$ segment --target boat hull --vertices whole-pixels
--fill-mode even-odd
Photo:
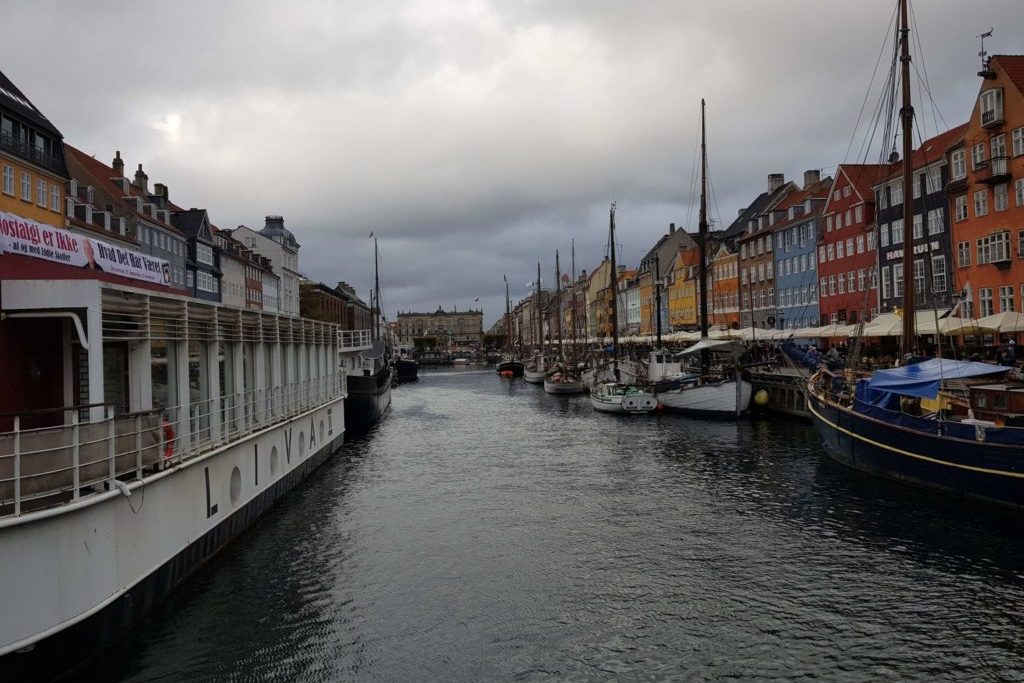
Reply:
[[[350,376],[348,380],[348,397],[345,403],[345,412],[346,428],[350,435],[355,436],[364,434],[376,424],[390,405],[391,399],[391,382],[392,376],[390,370],[384,370],[376,376]]]
[[[541,384],[545,383],[546,372],[526,369],[524,368],[523,377],[526,382],[536,384]]]
[[[690,385],[657,393],[658,399],[666,411],[697,416],[718,417],[733,417],[748,411],[753,393],[752,386],[749,382],[741,380],[738,388],[735,379],[714,384],[706,384],[699,386]]]
[[[395,362],[395,379],[401,383],[418,381],[418,370],[419,364],[414,360],[402,358]]]
[[[344,436],[343,407],[339,399],[190,461],[131,485],[132,496],[127,498],[117,491],[94,494],[77,505],[53,508],[6,520],[0,528],[0,601],[8,614],[18,614],[18,619],[0,619],[0,665],[7,681],[46,680],[108,649],[200,567],[245,530],[284,495],[320,467],[342,444]],[[30,564],[17,559],[32,557]]]
[[[544,391],[551,394],[580,394],[585,392],[585,384],[581,381],[562,381],[556,382],[548,381],[544,381]]]
[[[523,362],[512,360],[507,360],[499,363],[497,366],[496,370],[499,375],[505,374],[509,374],[513,377],[523,377],[525,369]]]
[[[892,480],[951,494],[1018,508],[1024,507],[1024,453],[1020,447],[968,440],[924,432],[890,424],[829,402],[813,391],[808,393],[808,407],[827,453],[833,460],[857,470]]]

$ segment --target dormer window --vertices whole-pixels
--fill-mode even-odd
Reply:
[[[980,105],[981,126],[986,127],[996,125],[1003,122],[1003,93],[1002,88],[993,88],[983,92],[980,97]]]

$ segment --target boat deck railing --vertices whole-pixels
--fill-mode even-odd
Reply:
[[[372,331],[368,329],[362,330],[343,330],[339,331],[339,350],[343,352],[362,350],[369,349],[372,345]]]
[[[342,373],[270,388],[249,390],[188,404],[119,415],[111,404],[102,407],[103,419],[88,420],[90,405],[13,415],[13,430],[0,433],[0,519],[66,504],[116,488],[118,481],[128,483],[203,455],[208,452],[345,395],[347,388],[346,374]]]

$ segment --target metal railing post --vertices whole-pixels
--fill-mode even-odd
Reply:
[[[136,479],[142,479],[142,446],[141,423],[141,415],[137,414],[135,419],[136,425],[135,433],[136,439]]]
[[[73,500],[77,500],[80,496],[80,427],[78,410],[72,413],[72,452]]]
[[[14,513],[16,516],[21,514],[21,443],[20,416],[14,416]]]
[[[115,461],[116,451],[115,440],[116,432],[112,406],[108,406],[107,410],[108,430],[108,447],[109,469],[110,486],[113,487],[113,483],[116,478],[116,459]]]

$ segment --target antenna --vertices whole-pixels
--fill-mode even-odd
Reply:
[[[990,74],[994,75],[989,68],[989,63],[990,59],[984,45],[985,39],[992,37],[994,31],[994,27],[990,27],[988,31],[981,34],[975,37],[980,38],[980,50],[978,55],[981,60],[981,71],[977,74],[982,77],[989,77]]]

